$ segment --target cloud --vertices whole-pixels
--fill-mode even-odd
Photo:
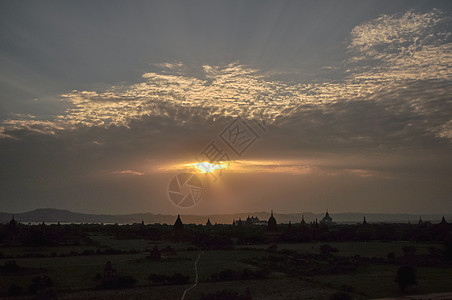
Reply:
[[[359,169],[346,169],[345,171],[351,174],[362,178],[373,177],[383,177],[383,174],[379,172],[371,171],[373,170]]]
[[[452,76],[450,69],[452,65],[452,37],[450,31],[451,17],[437,9],[427,13],[419,14],[409,11],[400,17],[396,15],[383,15],[376,19],[354,27],[351,33],[351,39],[348,48],[355,54],[349,61],[354,62],[366,62],[365,67],[369,68],[356,78],[371,79],[382,81],[399,80],[426,80],[430,79],[451,80]],[[374,61],[373,65],[369,65],[369,61]]]
[[[449,121],[437,127],[432,129],[435,135],[442,138],[452,139],[452,120],[449,120]]]
[[[131,170],[127,169],[129,170],[120,170],[107,172],[107,173],[115,175],[129,175],[142,176],[145,174],[142,172]]]
[[[234,160],[227,163],[224,172],[239,173],[245,173],[260,174],[264,173],[281,174],[288,174],[295,175],[312,173],[313,167],[302,162],[298,161],[269,160],[263,160],[259,161],[251,160],[245,160]],[[158,171],[163,172],[191,172],[196,171],[195,164],[193,163],[175,163],[158,167]]]
[[[329,176],[348,176],[350,175],[362,178],[376,178],[389,179],[394,177],[389,174],[390,170],[386,169],[381,164],[377,166],[362,162],[357,163],[362,168],[350,168],[351,164],[342,165],[336,160],[321,158],[314,158],[302,160],[298,159],[288,160],[279,160],[275,159],[271,160],[247,160],[241,159],[228,162],[228,167],[217,174],[251,174],[255,175],[259,174],[276,175],[302,175]],[[171,164],[160,166],[153,171],[158,172],[171,173],[178,172],[195,172],[196,170],[193,163],[171,163]],[[354,156],[353,160],[355,163],[360,159]]]
[[[450,29],[451,17],[443,12],[435,10],[421,14],[409,11],[402,15],[383,15],[373,20],[357,25],[351,30],[347,48],[350,56],[344,63],[345,67],[343,78],[335,81],[317,81],[303,83],[285,80],[277,80],[278,74],[234,62],[224,66],[203,65],[195,72],[180,62],[157,64],[163,70],[156,72],[147,72],[142,75],[143,81],[135,84],[111,87],[105,90],[79,91],[75,90],[61,95],[61,100],[70,104],[71,108],[52,119],[26,118],[4,120],[1,125],[1,138],[14,136],[13,131],[28,130],[40,133],[53,134],[58,131],[83,127],[95,127],[108,128],[112,126],[130,127],[132,121],[147,118],[165,118],[181,126],[201,119],[211,121],[239,116],[251,119],[265,119],[268,123],[283,126],[294,118],[316,114],[328,115],[339,122],[335,127],[340,127],[348,123],[344,116],[357,115],[352,111],[361,107],[363,102],[375,103],[378,111],[386,112],[386,117],[405,122],[401,128],[397,122],[397,131],[391,131],[390,125],[385,126],[388,130],[384,135],[402,135],[415,129],[418,133],[429,134],[435,138],[452,141],[450,127],[452,106],[449,96],[452,92],[452,47]],[[355,124],[370,131],[365,132],[360,128],[350,128],[347,139],[378,138],[377,129],[367,126],[365,119],[362,124]],[[379,121],[369,119],[367,123],[374,125]],[[338,134],[336,142],[344,141]]]

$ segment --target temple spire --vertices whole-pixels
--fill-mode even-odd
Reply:
[[[183,224],[181,220],[179,213],[178,216],[174,224],[173,228],[176,230],[182,230],[183,228]]]

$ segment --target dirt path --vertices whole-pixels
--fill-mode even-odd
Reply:
[[[191,289],[197,286],[198,284],[198,273],[197,264],[199,260],[201,255],[204,252],[200,252],[202,253],[199,253],[198,257],[194,264],[195,272],[195,283],[190,287],[185,290],[181,298],[181,300],[184,300],[186,293]]]

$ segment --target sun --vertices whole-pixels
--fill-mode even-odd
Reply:
[[[218,162],[217,164],[213,163],[205,162],[201,162],[197,163],[190,164],[188,165],[194,166],[199,173],[212,173],[216,170],[218,170],[227,169],[229,166],[229,162]]]

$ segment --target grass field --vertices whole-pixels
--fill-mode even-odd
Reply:
[[[442,249],[442,244],[438,243],[427,243],[397,242],[377,242],[325,242],[305,243],[283,244],[278,244],[276,249],[280,250],[285,249],[297,251],[303,253],[319,253],[319,249],[320,245],[327,244],[331,245],[333,247],[338,249],[338,255],[345,256],[350,256],[359,255],[363,257],[386,257],[389,252],[394,252],[395,255],[402,255],[403,251],[403,247],[410,245],[416,247],[416,254],[427,254],[429,247],[435,247]],[[243,247],[248,248],[264,249],[268,248],[268,245],[252,245]]]
[[[212,293],[219,290],[232,289],[243,295],[248,287],[254,299],[271,300],[277,299],[286,300],[311,299],[327,300],[334,290],[291,278],[282,278],[280,279],[256,280],[227,282],[205,283],[200,283],[197,287],[186,294],[185,300],[198,300],[203,294]],[[104,299],[127,300],[137,300],[146,299],[150,300],[173,299],[180,299],[183,292],[189,285],[177,286],[145,287],[119,291],[85,291],[77,293],[64,293],[59,296],[59,299],[69,300],[82,299]],[[357,299],[363,299],[358,296]]]
[[[131,254],[74,256],[33,258],[15,258],[17,265],[32,268],[46,268],[45,273],[51,278],[62,299],[81,299],[83,295],[98,299],[109,298],[113,291],[94,291],[99,282],[95,275],[102,273],[108,260],[120,275],[130,275],[137,279],[137,288],[114,292],[115,299],[140,299],[144,296],[148,299],[177,299],[189,285],[175,286],[149,287],[148,276],[152,273],[170,275],[177,273],[190,276],[190,283],[194,283],[194,262],[200,252],[183,250],[191,245],[162,241],[156,242],[141,240],[116,240],[106,236],[96,236],[96,246],[44,247],[40,248],[14,247],[1,249],[4,254],[20,255],[31,252],[67,254],[72,251],[81,252],[85,249],[110,248],[125,250],[134,249],[141,252]],[[400,295],[398,287],[394,282],[397,266],[388,264],[380,265],[373,264],[360,267],[353,274],[328,276],[316,276],[300,279],[290,277],[285,274],[273,272],[269,279],[225,282],[209,282],[211,274],[230,268],[239,271],[245,268],[253,269],[257,267],[242,262],[248,258],[256,258],[269,255],[267,249],[269,245],[255,245],[233,250],[202,251],[198,266],[200,285],[190,292],[186,299],[199,299],[200,294],[228,288],[243,292],[248,285],[255,299],[327,299],[332,292],[351,286],[356,298],[361,299]],[[428,248],[432,246],[440,248],[441,244],[394,242],[372,242],[362,243],[349,242],[345,243],[327,243],[340,250],[336,255],[348,256],[359,255],[363,257],[385,257],[389,251],[401,256],[403,247],[409,245],[415,246],[418,254],[428,253]],[[451,291],[452,268],[436,268],[418,267],[417,271],[418,285],[409,289],[412,294],[420,294]],[[0,278],[0,294],[6,294],[10,285],[14,283],[27,288],[35,275],[2,276]],[[160,261],[152,261],[146,258],[148,253],[143,250],[152,248],[156,243],[160,249],[169,245],[177,250],[177,255],[165,258]],[[278,244],[277,250],[288,249],[306,253],[318,253],[319,246],[326,243],[305,243],[301,244]],[[1,259],[1,265],[9,259]]]
[[[397,285],[394,281],[395,275],[397,271],[397,266],[389,265],[371,265],[360,269],[355,273],[346,275],[322,276],[315,277],[315,281],[325,286],[330,286],[339,289],[344,285],[352,286],[355,292],[367,298],[376,298],[402,295]],[[437,268],[417,267],[417,286],[410,287],[407,291],[410,294],[421,294],[447,292],[452,290],[451,284],[452,272],[452,268]]]

